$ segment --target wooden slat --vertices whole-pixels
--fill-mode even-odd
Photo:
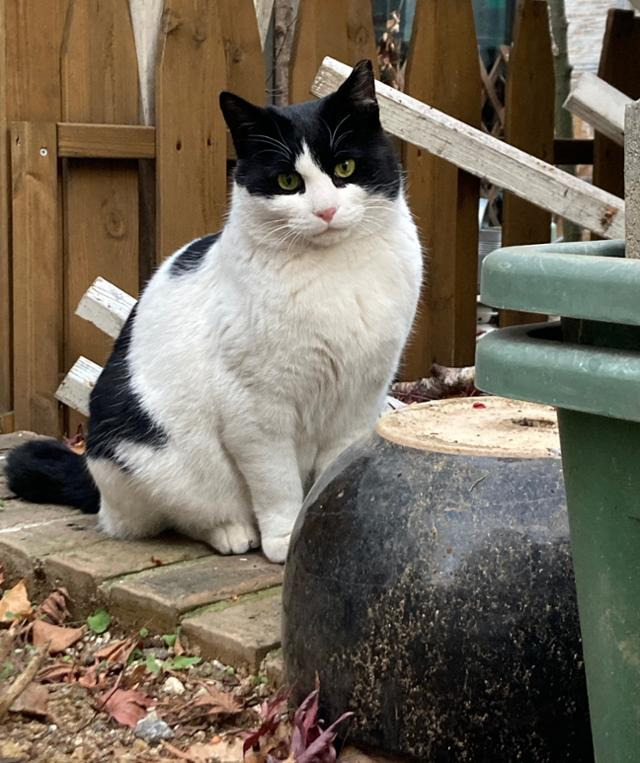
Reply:
[[[56,121],[60,118],[59,73],[59,50],[62,36],[67,0],[12,0],[0,4],[0,417],[12,407],[12,361],[11,226],[11,194],[9,133],[11,122],[19,120]]]
[[[12,127],[13,229],[13,259],[14,329],[15,427],[55,436],[60,433],[60,411],[54,396],[62,363],[63,336],[62,283],[63,265],[58,232],[58,191],[55,123],[17,122]]]
[[[391,133],[445,159],[458,166],[507,190],[511,191],[548,210],[609,238],[624,238],[624,202],[620,199],[519,150],[380,82],[376,82],[383,126]],[[326,57],[317,75],[311,90],[319,97],[334,91],[346,78],[351,70],[350,66]]]
[[[222,226],[226,202],[226,131],[217,100],[217,93],[226,87],[226,65],[223,39],[217,11],[213,5],[199,0],[165,0],[164,19],[156,77],[156,107],[157,253],[159,262],[193,237],[217,230]]]
[[[598,72],[598,76],[634,100],[640,99],[640,19],[631,11],[611,9],[608,13],[606,26]],[[594,140],[594,158],[593,181],[595,185],[624,198],[624,153],[623,148],[608,138],[596,132]]]
[[[555,96],[555,75],[549,23],[547,0],[521,0],[517,9],[513,50],[510,58],[505,105],[505,138],[508,143],[549,163],[553,163]],[[551,213],[511,193],[504,193],[503,207],[502,246],[524,244],[547,243],[550,239]],[[513,311],[500,311],[500,325],[507,326],[544,320],[544,316]]]
[[[343,0],[302,0],[299,5],[289,68],[289,102],[294,103],[310,100],[310,88],[317,70],[324,56],[328,55],[351,64],[356,63],[349,57],[349,44],[347,35],[348,13],[348,4]]]
[[[150,126],[113,125],[78,123],[66,123],[57,124],[58,134],[58,157],[69,158],[151,159],[155,158],[155,128]]]
[[[74,364],[56,391],[56,398],[71,410],[85,417],[89,416],[89,406],[90,394],[103,368],[91,360],[81,356]]]
[[[263,106],[266,100],[265,85],[265,70],[264,59],[253,0],[218,0],[217,6],[225,50],[227,79],[226,80],[226,89],[243,97],[253,103]],[[231,159],[236,158],[231,135],[227,131],[227,156]]]
[[[553,165],[575,165],[582,164],[586,165],[593,164],[593,139],[564,138],[556,138],[554,141],[554,148]]]
[[[579,117],[589,124],[598,132],[604,135],[619,145],[624,145],[624,120],[625,108],[632,101],[617,89],[590,72],[581,75],[565,102],[564,107],[574,115]]]
[[[402,378],[413,379],[429,376],[433,362],[448,366],[472,365],[475,351],[478,242],[477,214],[479,186],[476,178],[416,146],[405,144],[404,158],[411,208],[416,218],[424,247],[426,278],[415,327],[401,366]],[[481,82],[476,48],[468,42],[476,38],[471,0],[453,3],[448,0],[425,0],[417,5],[405,86],[408,94],[476,127],[480,127],[480,104]],[[440,76],[443,70],[447,70],[447,77]]]
[[[136,299],[105,279],[98,277],[83,296],[76,310],[76,315],[85,320],[90,322],[109,337],[116,338],[134,306]]]
[[[81,354],[103,364],[111,350],[111,340],[93,326],[75,316],[76,305],[97,276],[103,276],[128,292],[137,294],[139,279],[138,246],[138,181],[137,164],[122,160],[111,161],[68,159],[64,173],[65,195],[65,303],[66,328],[65,361],[68,367]],[[73,0],[70,7],[61,59],[63,115],[64,121],[127,124],[135,125],[139,118],[139,92],[136,53],[127,0]],[[68,430],[75,431],[78,421],[71,415]]]
[[[363,59],[370,59],[377,77],[379,69],[377,57],[377,47],[372,12],[372,3],[368,0],[347,0],[347,49],[348,61],[353,64]]]

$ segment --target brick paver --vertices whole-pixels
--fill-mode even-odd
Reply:
[[[21,578],[26,579],[30,595],[36,601],[54,587],[62,585],[69,591],[73,618],[83,618],[98,606],[105,606],[124,629],[140,624],[159,632],[173,629],[181,620],[189,641],[206,655],[255,669],[267,652],[280,645],[280,588],[283,566],[270,564],[261,553],[255,552],[242,556],[223,557],[215,554],[207,545],[176,535],[141,541],[121,541],[108,538],[97,529],[96,517],[65,507],[36,505],[17,500],[8,489],[1,465],[9,450],[34,435],[30,433],[0,434],[0,560],[5,570],[5,585],[11,585]]]

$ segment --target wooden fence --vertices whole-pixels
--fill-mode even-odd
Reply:
[[[221,227],[227,201],[228,165],[234,159],[217,105],[217,92],[226,87],[258,103],[265,100],[265,60],[253,0],[164,0],[155,64],[155,117],[151,125],[143,125],[136,44],[128,0],[0,0],[0,380],[0,432],[22,427],[53,435],[74,430],[80,417],[60,408],[53,395],[61,379],[80,354],[102,365],[110,348],[104,335],[74,314],[79,298],[98,275],[136,296],[155,265],[186,240]],[[429,274],[414,338],[403,362],[404,379],[427,375],[432,364],[465,365],[473,364],[476,327],[478,181],[442,160],[407,144],[402,148],[411,201],[428,253]],[[473,125],[480,126],[483,86],[476,45],[471,0],[422,0],[418,2],[405,91]],[[507,140],[537,156],[565,165],[586,159],[566,155],[576,147],[553,141],[553,69],[545,0],[521,0],[512,53],[503,118]],[[324,54],[349,62],[376,55],[370,0],[301,0],[289,68],[289,93],[292,100],[303,100]],[[550,215],[508,195],[504,203],[504,239],[512,244],[549,240]],[[610,44],[620,47],[620,34],[638,24],[624,12],[614,12],[609,28]],[[607,78],[623,90],[625,71],[618,67]]]

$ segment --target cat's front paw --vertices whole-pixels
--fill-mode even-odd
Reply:
[[[250,524],[237,522],[229,522],[220,525],[213,529],[209,541],[210,545],[217,551],[222,554],[242,554],[252,549],[258,548],[260,544],[259,534],[257,528]]]
[[[268,560],[274,563],[285,563],[290,541],[291,532],[284,535],[267,537],[263,536],[262,541],[262,548],[264,553]]]

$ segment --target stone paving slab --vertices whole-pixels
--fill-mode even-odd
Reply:
[[[217,659],[226,664],[243,665],[253,671],[257,670],[268,652],[275,649],[280,645],[281,635],[281,587],[276,587],[244,598],[235,603],[212,608],[183,620],[181,626],[182,637],[190,648],[197,647],[204,657]]]
[[[191,610],[216,602],[276,586],[282,582],[283,567],[269,563],[261,553],[254,552],[241,556],[222,556],[211,554],[194,562],[159,568],[128,577],[120,581],[105,584],[102,589],[107,603],[120,619],[135,626],[142,626],[152,619],[168,629],[175,627],[181,615]]]
[[[207,545],[176,535],[141,541],[118,541],[99,533],[96,515],[84,515],[73,508],[32,504],[18,500],[8,490],[2,467],[9,449],[35,436],[31,433],[0,434],[0,560],[5,570],[5,585],[11,585],[22,577],[26,579],[31,599],[38,601],[54,587],[62,585],[69,591],[72,616],[80,620],[99,606],[104,606],[125,630],[134,625],[143,625],[156,632],[170,631],[183,620],[191,643],[205,655],[214,656],[229,663],[257,669],[265,654],[280,644],[280,585],[283,575],[283,566],[270,564],[261,553],[255,552],[242,556],[223,557],[214,553]]]

